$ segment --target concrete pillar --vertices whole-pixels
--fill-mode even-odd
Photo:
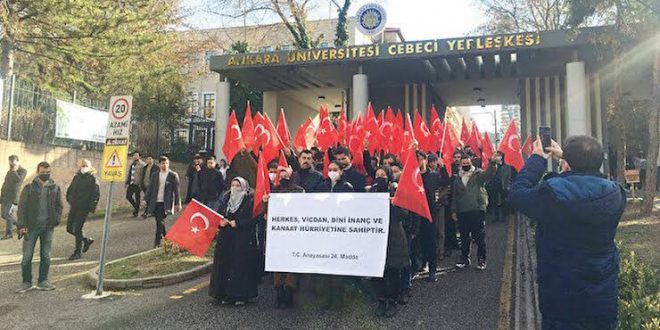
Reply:
[[[593,99],[595,109],[594,116],[596,117],[594,121],[595,125],[595,131],[596,137],[599,141],[603,141],[602,109],[601,96],[601,84],[600,79],[598,74],[594,74],[593,76],[594,86],[593,84],[594,101]]]
[[[555,94],[553,99],[555,103],[554,107],[555,125],[555,133],[554,138],[561,146],[562,142],[562,138],[561,140],[562,132],[561,107],[561,98],[560,83],[560,79],[558,75],[554,77]]]
[[[414,83],[413,86],[413,102],[411,112],[409,112],[411,115],[411,117],[414,113],[414,111],[419,109],[419,102],[418,104],[419,96],[419,91],[418,84]]]
[[[404,108],[402,109],[404,112],[405,113],[410,113],[410,88],[409,84],[405,84],[404,87]]]
[[[429,121],[428,107],[427,102],[427,83],[423,83],[421,86],[421,112],[422,118],[424,118]]]
[[[216,85],[215,119],[215,134],[214,152],[217,158],[226,158],[222,150],[226,132],[226,128],[230,111],[230,83],[225,78],[224,80],[218,81]]]
[[[365,114],[369,101],[368,79],[367,75],[362,73],[357,74],[353,75],[352,102],[352,113],[354,119],[359,114]]]
[[[525,78],[525,105],[526,117],[525,115],[526,120],[525,127],[526,136],[532,136],[533,131],[532,128],[532,118],[531,120],[532,115],[531,90],[530,78]]]
[[[566,132],[567,136],[578,135],[587,135],[591,132],[589,130],[587,101],[585,65],[584,62],[572,62],[566,64],[566,89],[567,105]]]
[[[273,91],[263,91],[263,110],[264,114],[267,114],[271,121],[276,121],[278,117],[278,107],[277,92]]]

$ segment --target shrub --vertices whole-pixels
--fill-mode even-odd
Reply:
[[[656,276],[656,272],[647,264],[639,260],[633,251],[628,252],[622,249],[621,253],[622,257],[620,266],[619,283],[619,317],[621,329],[660,329],[660,281]]]

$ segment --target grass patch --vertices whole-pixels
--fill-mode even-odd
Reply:
[[[635,251],[638,258],[651,266],[656,271],[660,271],[660,251],[658,248],[657,238],[660,237],[660,217],[656,216],[640,218],[620,222],[618,227],[616,240],[620,240],[627,251]]]
[[[132,279],[166,275],[188,270],[207,263],[211,259],[208,255],[202,258],[184,252],[174,255],[165,253],[163,249],[159,249],[152,252],[113,263],[107,265],[105,277],[111,279]]]

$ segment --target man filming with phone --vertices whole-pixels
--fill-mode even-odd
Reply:
[[[538,290],[543,329],[616,329],[618,325],[618,290],[619,256],[614,240],[617,226],[625,207],[626,195],[623,188],[600,173],[600,168],[604,159],[603,147],[598,140],[588,136],[572,136],[566,139],[563,149],[551,139],[550,146],[544,148],[540,134],[533,145],[533,153],[513,182],[509,200],[515,208],[537,223]],[[551,175],[539,183],[546,171],[549,157],[559,161],[561,173],[557,175]]]

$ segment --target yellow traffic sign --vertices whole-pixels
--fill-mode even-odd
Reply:
[[[128,146],[126,145],[112,146],[106,145],[103,153],[101,175],[101,180],[107,182],[124,182],[126,176],[128,156]]]

